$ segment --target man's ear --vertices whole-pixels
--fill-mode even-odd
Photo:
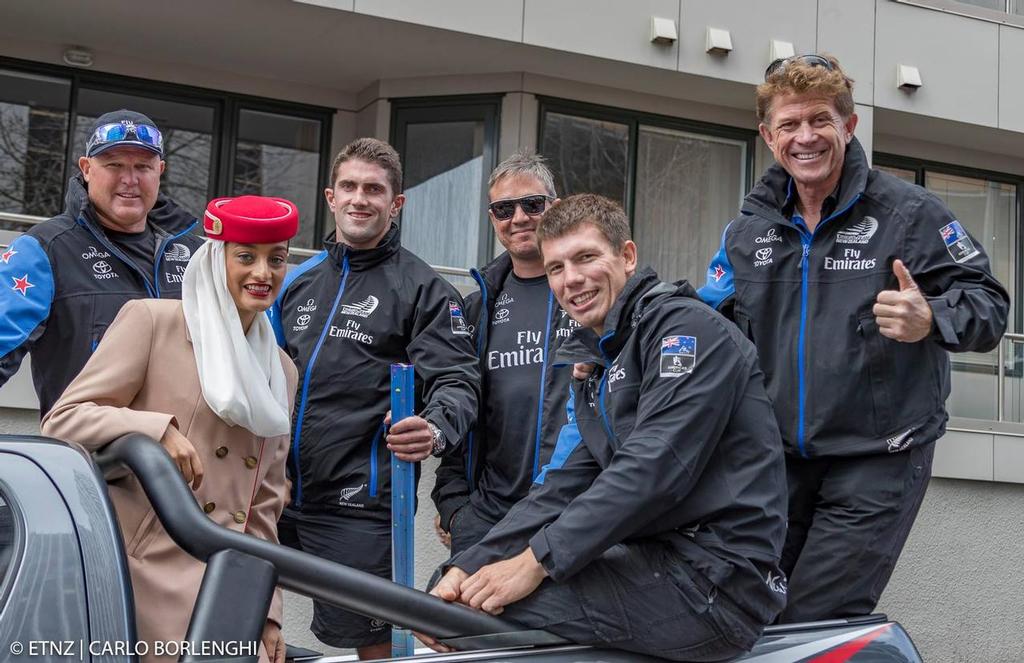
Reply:
[[[390,214],[391,218],[397,217],[400,211],[403,206],[406,199],[404,194],[398,194],[393,201],[391,210]]]
[[[334,193],[333,188],[327,186],[324,190],[325,199],[332,214],[335,210]]]
[[[856,113],[853,113],[848,120],[844,123],[844,127],[846,130],[846,134],[845,138],[847,144],[853,139],[855,129],[858,123],[858,117]]]
[[[90,181],[89,180],[89,173],[91,166],[91,160],[87,157],[83,156],[78,159],[78,165],[81,171],[86,182]]]
[[[758,128],[758,130],[760,135],[769,149],[770,150],[774,150],[773,145],[773,137],[767,124],[760,122]]]
[[[624,245],[622,254],[625,261],[625,264],[627,276],[631,276],[635,273],[637,266],[638,256],[636,244],[632,240],[627,240]]]

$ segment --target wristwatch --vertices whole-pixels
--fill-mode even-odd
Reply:
[[[439,458],[446,448],[446,441],[443,431],[431,422],[427,421],[427,425],[432,435],[432,446],[431,455]]]

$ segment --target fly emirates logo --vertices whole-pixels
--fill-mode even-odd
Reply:
[[[874,269],[876,266],[876,258],[861,258],[861,250],[857,249],[844,249],[842,258],[834,258],[827,255],[824,259],[824,269],[831,271],[860,271]]]
[[[488,352],[487,363],[488,370],[496,370],[543,363],[543,349],[540,345],[542,335],[540,331],[516,331],[516,344],[518,348],[507,351],[492,350]]]

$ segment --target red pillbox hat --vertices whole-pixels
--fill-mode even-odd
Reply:
[[[208,238],[229,242],[252,244],[276,243],[289,240],[297,234],[299,218],[296,206],[286,199],[249,195],[235,197],[225,197],[212,200],[208,205],[203,220],[204,230]]]

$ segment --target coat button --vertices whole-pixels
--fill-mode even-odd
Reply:
[[[208,514],[214,511],[216,507],[215,503],[213,502],[207,502],[203,507],[204,512]]]
[[[258,462],[257,458],[253,456],[247,456],[244,461],[247,468],[253,469],[257,466]]]
[[[244,524],[246,520],[246,513],[243,511],[238,511],[233,514],[234,521],[238,524]]]
[[[218,458],[224,458],[228,453],[228,448],[225,446],[221,446],[216,449],[215,454]]]

